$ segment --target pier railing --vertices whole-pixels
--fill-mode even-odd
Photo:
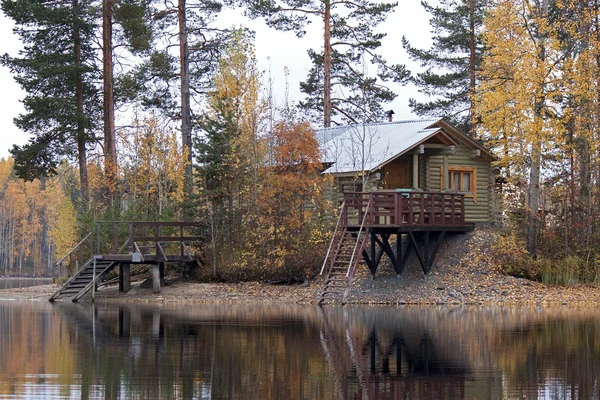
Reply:
[[[151,251],[153,253],[160,252],[163,256],[166,252],[183,255],[190,252],[185,243],[202,241],[202,237],[198,234],[202,224],[194,222],[187,222],[177,221],[173,222],[151,221],[95,221],[93,230],[89,233],[72,249],[63,257],[55,263],[56,273],[61,277],[73,274],[89,260],[93,255],[110,254],[126,254],[134,252],[140,252],[139,248],[143,246],[143,252]],[[138,245],[138,249],[133,248]]]
[[[377,191],[375,192],[349,192],[344,194],[345,206],[342,211],[342,222],[344,226],[360,226],[366,212],[367,226],[378,227],[456,227],[465,225],[464,200],[464,194],[444,192],[405,192]]]

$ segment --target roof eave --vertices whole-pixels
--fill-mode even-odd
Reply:
[[[456,140],[461,142],[469,147],[468,144],[477,149],[481,150],[482,154],[491,161],[497,161],[498,159],[489,149],[482,145],[471,137],[460,130],[448,122],[442,119],[441,119],[428,126],[428,128],[440,127],[443,130],[448,130],[448,133],[453,134]]]

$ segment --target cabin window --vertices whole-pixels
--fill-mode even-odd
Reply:
[[[450,190],[455,192],[464,193],[466,197],[472,197],[476,203],[476,168],[472,167],[454,166],[448,166],[448,175],[447,177],[449,184],[448,186]],[[444,179],[443,175],[440,184],[440,189],[443,189],[444,185]]]

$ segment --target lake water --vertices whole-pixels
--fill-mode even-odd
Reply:
[[[551,310],[494,308],[343,307],[224,305],[217,306],[197,304],[176,307],[56,304],[0,301],[0,399],[381,399],[600,399],[600,312],[559,308]]]

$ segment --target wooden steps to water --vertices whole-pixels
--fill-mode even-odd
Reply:
[[[326,268],[327,272],[325,276],[323,288],[320,294],[318,303],[321,304],[325,302],[344,302],[347,297],[355,270],[361,260],[361,255],[365,248],[367,242],[368,236],[365,230],[354,232],[344,229],[337,240],[334,240],[333,245],[335,249],[330,263]]]
[[[73,268],[73,258],[77,272],[55,293],[50,297],[49,301],[63,300],[67,299],[76,302],[94,287],[98,287],[109,272],[118,267],[119,283],[119,292],[127,292],[131,287],[131,265],[152,265],[153,292],[159,293],[164,281],[165,263],[175,263],[189,267],[200,267],[205,263],[200,246],[204,239],[200,233],[204,226],[199,222],[179,221],[96,221],[96,229],[88,234],[62,258],[56,264],[56,268],[62,272],[62,263],[65,262]],[[94,274],[94,261],[96,269]]]
[[[345,226],[339,231],[341,220],[346,213],[345,202],[342,206],[342,212],[339,218],[321,271],[321,275],[325,275],[323,288],[319,296],[318,302],[319,306],[325,302],[340,302],[345,303],[347,297],[350,289],[355,271],[362,258],[362,254],[365,250],[366,245],[368,241],[368,232],[366,228],[366,217],[367,213],[365,211],[359,230],[349,229]],[[368,212],[371,202],[369,201],[365,207]],[[331,260],[328,259],[331,254]]]
[[[109,272],[116,267],[117,263],[113,262],[107,262],[97,261],[94,268],[94,258],[92,257],[58,290],[50,297],[49,301],[53,302],[57,300],[69,300],[76,302],[93,288],[93,285],[98,285]]]

